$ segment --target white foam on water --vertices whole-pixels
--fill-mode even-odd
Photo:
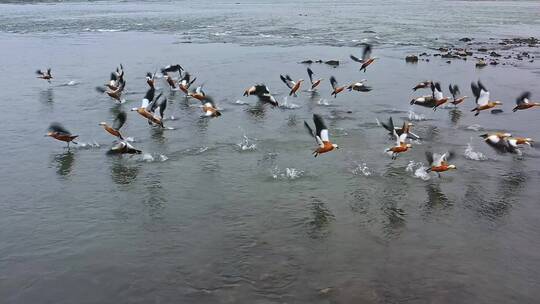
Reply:
[[[430,179],[430,175],[427,171],[428,167],[424,166],[423,162],[418,162],[410,161],[406,168],[406,172],[413,172],[413,177],[421,179],[425,181],[429,180]]]
[[[414,121],[421,121],[426,120],[425,115],[423,114],[418,114],[411,110],[409,110],[408,115],[409,120]]]
[[[283,98],[283,102],[279,104],[279,107],[285,109],[295,109],[300,108],[300,106],[293,103],[288,103],[288,99],[287,96]]]
[[[305,172],[301,170],[294,168],[285,168],[285,170],[278,169],[280,168],[276,166],[272,171],[272,175],[273,179],[278,180],[295,180],[303,176]]]
[[[469,130],[478,131],[482,129],[483,129],[481,125],[478,124],[474,124],[469,126],[465,129]]]
[[[353,175],[357,175],[370,176],[372,175],[371,169],[363,162],[361,163],[355,162],[355,164],[356,166],[350,170]]]
[[[472,137],[471,140],[467,145],[467,147],[464,152],[464,155],[467,159],[480,161],[484,161],[488,159],[488,157],[484,155],[484,154],[480,152],[474,151],[474,147],[472,145]]]
[[[145,162],[163,162],[169,159],[168,158],[166,155],[162,154],[157,154],[143,153],[141,156],[140,161]]]

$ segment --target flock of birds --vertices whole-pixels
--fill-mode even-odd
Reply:
[[[177,64],[167,66],[161,69],[161,75],[171,90],[184,92],[186,97],[200,100],[203,118],[215,118],[222,115],[212,98],[205,93],[202,85],[191,88],[197,79]],[[150,126],[164,128],[164,113],[167,107],[167,99],[160,93],[156,96],[156,73],[147,73],[146,78],[148,89],[139,107],[131,109],[147,121]],[[414,86],[413,91],[430,88],[431,94],[413,98],[409,104],[431,108],[435,111],[448,102],[458,108],[468,97],[461,95],[458,85],[448,85],[453,99],[444,96],[439,82],[431,81],[423,81]],[[381,124],[395,140],[395,144],[385,150],[395,160],[399,154],[406,152],[413,147],[411,141],[421,139],[418,135],[411,132],[412,123],[405,121],[401,127],[395,127],[391,116],[388,121]],[[517,137],[505,132],[480,134],[486,143],[501,153],[522,153],[518,148],[522,145],[530,145],[534,142],[531,138]],[[119,140],[108,152],[114,154],[140,154],[141,151],[128,142],[120,131],[127,118],[126,112],[120,112],[111,125],[105,122],[98,123],[111,135]],[[314,128],[304,120],[305,126],[311,136],[315,138],[318,147],[312,152],[315,157],[340,148],[337,144],[331,142],[328,129],[322,117],[313,113]],[[490,91],[479,81],[471,84],[476,107],[471,110],[476,117],[482,112],[491,109],[492,113],[502,112],[498,108],[503,102],[490,100]],[[121,64],[111,75],[109,82],[95,89],[99,92],[105,94],[118,103],[124,103],[122,96],[126,86],[124,69]],[[425,153],[429,164],[428,172],[433,171],[439,173],[457,168],[448,162],[454,157],[454,152],[434,153],[429,151]],[[244,96],[256,96],[260,102],[274,106],[280,105],[265,84],[255,84],[244,91]],[[350,91],[368,92],[373,89],[366,84],[366,79],[341,87],[333,76],[329,78],[332,90],[331,96],[335,97],[346,89]],[[75,140],[78,136],[71,133],[59,123],[52,123],[46,135],[63,142],[76,144]],[[368,67],[374,63],[377,57],[371,57],[372,47],[365,44],[362,59],[350,55],[352,60],[361,64],[360,70],[366,72]],[[540,105],[540,103],[530,101],[530,92],[525,92],[518,97],[513,112],[530,109]],[[288,96],[298,96],[304,80],[300,79],[295,81],[288,75],[280,75],[281,80],[290,90]],[[323,79],[315,79],[313,71],[308,66],[307,71],[311,85],[310,91],[316,91],[320,86]],[[37,71],[38,77],[50,83],[53,78],[50,69]],[[176,79],[173,74],[179,74]]]

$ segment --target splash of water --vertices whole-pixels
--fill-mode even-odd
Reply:
[[[153,155],[149,153],[143,153],[140,159],[140,161],[145,162],[163,162],[167,160],[168,160],[168,157],[166,155],[160,154],[155,154]]]
[[[321,99],[317,101],[317,104],[320,105],[325,106],[329,106],[330,104],[328,100],[326,99]]]
[[[426,120],[425,115],[421,114],[418,114],[411,110],[409,110],[408,115],[409,120],[414,121],[421,121]]]
[[[240,143],[237,144],[241,151],[252,151],[256,150],[256,144],[252,142],[253,140],[248,137],[246,132],[245,131],[245,130],[240,127],[239,128],[243,133],[242,139]]]
[[[371,170],[370,169],[366,164],[367,163],[359,163],[355,162],[355,166],[356,165],[351,171],[352,174],[355,175],[371,176],[372,174]]]
[[[406,168],[406,172],[411,172],[413,173],[413,177],[422,179],[422,180],[426,181],[430,179],[430,175],[427,171],[428,168],[421,162],[418,162],[410,161],[407,166]]]
[[[75,146],[79,149],[87,149],[100,148],[99,142],[98,144],[94,139],[94,141],[86,143],[87,142],[77,142],[79,143]]]
[[[482,126],[478,124],[475,124],[471,125],[466,128],[467,130],[478,131],[482,129]]]
[[[295,109],[300,108],[300,106],[296,104],[292,103],[288,103],[288,99],[287,96],[285,96],[282,101],[283,102],[279,104],[279,107],[283,109]]]
[[[488,159],[483,153],[475,151],[472,145],[472,137],[471,140],[467,145],[467,147],[464,152],[464,155],[467,159],[480,161],[484,161]]]
[[[276,166],[272,171],[272,175],[273,179],[278,180],[295,180],[303,176],[304,175],[304,171],[294,168],[285,168],[285,170],[278,169],[280,168]]]

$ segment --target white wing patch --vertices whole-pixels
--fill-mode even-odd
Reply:
[[[149,104],[149,100],[145,98],[142,100],[141,107],[142,108],[147,108]]]
[[[482,89],[480,93],[480,95],[477,102],[479,106],[483,106],[488,104],[490,96],[490,95],[489,91],[485,91]]]
[[[322,131],[321,129],[320,139],[323,141],[329,141],[328,129],[327,131],[327,129],[323,129]]]

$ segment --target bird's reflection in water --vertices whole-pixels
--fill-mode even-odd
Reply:
[[[159,175],[151,174],[152,175],[145,178],[147,179],[146,186],[146,194],[144,204],[148,209],[148,215],[153,219],[160,219],[163,217],[162,213],[165,207],[166,200],[165,197],[164,189],[161,184],[160,177]]]
[[[426,189],[427,199],[424,205],[424,217],[432,214],[438,210],[444,210],[452,206],[454,204],[448,198],[445,193],[441,190],[440,186],[439,181],[435,181],[426,184],[425,189]]]
[[[436,126],[428,126],[424,136],[423,139],[427,141],[432,141],[436,140],[440,133],[438,127]]]
[[[290,114],[287,119],[287,125],[290,127],[296,126],[297,124],[297,118],[296,114]]]
[[[46,89],[41,91],[39,95],[40,101],[44,103],[50,103],[54,102],[54,91],[52,87],[50,87]]]
[[[64,178],[66,178],[70,176],[72,171],[75,158],[75,154],[71,151],[67,150],[63,153],[57,154],[53,156],[53,164],[55,165],[56,169],[56,173],[60,176]]]
[[[328,235],[331,222],[333,222],[335,218],[334,216],[324,203],[320,201],[316,198],[314,198],[309,207],[311,210],[311,216],[307,222],[308,228],[308,234],[310,238],[317,239],[323,238]]]
[[[462,115],[462,111],[457,108],[456,108],[449,110],[450,119],[451,121],[454,125],[457,124]]]
[[[129,164],[129,162],[126,158],[125,160],[123,155],[115,155],[111,167],[111,177],[114,183],[121,185],[127,185],[131,183],[136,179],[139,172],[139,168],[137,164]]]
[[[211,119],[213,118],[204,117],[200,117],[196,122],[197,127],[198,131],[204,134],[206,133],[208,128],[210,118]]]
[[[112,117],[116,117],[122,110],[122,106],[118,103],[115,103],[113,107],[112,105],[109,109],[110,112]]]
[[[406,169],[402,167],[396,168],[389,166],[384,174],[385,177],[382,188],[382,196],[380,199],[381,210],[384,216],[383,231],[386,237],[391,238],[398,237],[406,226],[405,211],[401,209],[402,197],[410,190],[402,177]]]
[[[167,141],[167,139],[164,135],[165,131],[164,129],[158,126],[153,126],[151,129],[151,137],[156,143],[163,144]]]
[[[265,114],[266,109],[264,104],[260,102],[258,102],[252,106],[247,107],[245,110],[254,121],[259,121],[264,120],[266,112]]]

